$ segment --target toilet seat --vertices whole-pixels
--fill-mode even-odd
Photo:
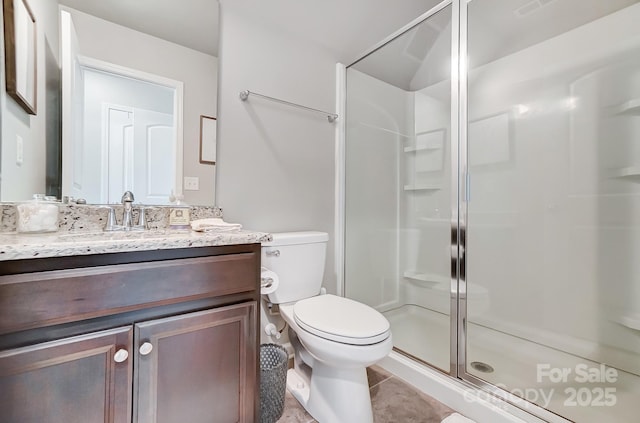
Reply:
[[[390,333],[390,325],[386,318],[376,310],[364,304],[342,297],[329,294],[312,297],[298,301],[293,307],[293,316],[297,324],[304,330],[322,338],[345,344],[356,345],[369,345],[381,342],[388,338]]]

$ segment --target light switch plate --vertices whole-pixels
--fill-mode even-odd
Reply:
[[[184,179],[184,190],[188,190],[195,191],[199,190],[199,177],[189,177],[185,176]]]

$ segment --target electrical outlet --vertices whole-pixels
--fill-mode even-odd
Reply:
[[[186,177],[185,175],[184,180],[184,190],[188,190],[195,191],[199,190],[199,178],[197,177]]]
[[[23,139],[20,135],[16,135],[16,163],[17,165],[21,165],[23,164],[24,156],[24,152]]]

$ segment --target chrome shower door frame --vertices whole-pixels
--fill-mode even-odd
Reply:
[[[450,368],[448,373],[439,368],[428,363],[426,365],[461,381],[470,389],[475,389],[492,396],[498,401],[504,401],[533,416],[551,422],[567,422],[569,421],[541,407],[520,398],[467,372],[467,275],[466,271],[468,208],[468,187],[469,183],[468,160],[468,73],[467,65],[468,41],[468,3],[473,0],[445,0],[366,51],[348,65],[337,64],[337,113],[345,117],[339,124],[336,137],[336,175],[337,193],[336,197],[337,219],[336,239],[338,244],[336,258],[338,274],[338,292],[344,295],[345,289],[345,213],[346,133],[346,70],[406,32],[428,19],[448,6],[452,6],[451,71],[451,135],[450,146],[451,150],[450,175],[451,179],[450,264]],[[409,353],[401,352],[406,356],[424,363]]]

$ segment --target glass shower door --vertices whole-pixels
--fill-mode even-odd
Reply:
[[[451,331],[450,219],[451,215],[451,93],[452,9],[450,4],[437,6],[424,21],[347,68],[345,237],[345,290],[346,296],[375,307],[390,321],[396,350],[448,372],[451,367],[450,347]]]
[[[640,119],[640,4],[636,1],[586,2],[582,0],[512,2],[477,0],[468,3],[468,84],[467,101],[466,212],[466,335],[465,378],[478,383],[486,382],[517,398],[525,399],[557,414],[581,422],[636,422],[640,391],[640,276]]]

